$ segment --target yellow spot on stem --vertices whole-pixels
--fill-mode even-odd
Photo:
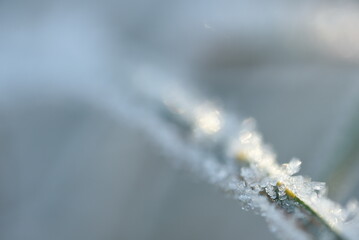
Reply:
[[[285,193],[286,193],[288,197],[295,198],[296,198],[296,195],[293,191],[286,187],[285,189]],[[285,185],[283,183],[279,181],[278,183],[277,181],[277,186],[280,186]]]
[[[238,152],[235,157],[236,159],[237,160],[241,162],[248,162],[249,158],[247,154],[245,152],[241,151],[242,152]]]
[[[285,191],[288,196],[292,198],[296,198],[296,197],[295,193],[290,190],[291,189],[286,188]]]

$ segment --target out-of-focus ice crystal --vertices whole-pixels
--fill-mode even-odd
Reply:
[[[220,111],[214,107],[208,104],[207,104],[199,106],[195,110],[195,124],[196,128],[202,131],[207,134],[213,134],[217,132],[221,129],[222,125],[222,121]]]

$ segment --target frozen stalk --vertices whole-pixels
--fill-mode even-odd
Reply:
[[[137,88],[126,99],[122,99],[119,109],[123,116],[127,117],[131,122],[143,127],[173,157],[177,159],[177,163],[183,164],[241,202],[244,209],[252,209],[267,219],[270,227],[280,239],[358,239],[359,231],[358,203],[352,202],[345,208],[327,198],[325,184],[311,181],[311,179],[295,174],[299,171],[301,163],[298,159],[293,159],[288,164],[279,165],[273,152],[268,146],[263,143],[262,136],[257,130],[253,119],[239,119],[227,113],[210,101],[204,101],[194,98],[179,88],[166,88],[158,89],[147,87],[141,89]]]

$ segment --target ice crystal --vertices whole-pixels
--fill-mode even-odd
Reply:
[[[283,171],[285,171],[287,175],[294,175],[294,174],[299,172],[301,164],[301,161],[298,159],[292,159],[289,163],[285,164],[282,165],[283,169]]]
[[[161,90],[157,89],[153,92],[150,88],[141,89],[140,93],[129,95],[127,99],[121,101],[123,116],[129,118],[130,122],[142,127],[158,141],[170,155],[176,158],[177,162],[186,166],[242,203],[243,208],[247,210],[252,209],[266,218],[271,229],[276,232],[279,237],[285,239],[356,239],[359,234],[359,227],[358,206],[357,202],[350,202],[346,209],[326,197],[327,190],[324,182],[314,182],[310,179],[296,174],[300,171],[301,160],[293,159],[288,163],[279,165],[276,160],[276,156],[269,146],[264,143],[261,134],[257,131],[254,119],[250,118],[238,119],[209,101],[202,101],[194,98],[180,89],[169,91],[165,87]],[[132,109],[131,114],[126,110]]]

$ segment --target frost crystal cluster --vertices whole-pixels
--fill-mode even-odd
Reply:
[[[325,183],[311,181],[311,179],[297,174],[300,170],[301,160],[293,159],[288,163],[279,165],[276,160],[276,156],[270,148],[263,143],[262,136],[257,130],[253,119],[240,119],[226,112],[211,101],[202,101],[191,97],[188,93],[180,88],[168,88],[156,89],[149,87],[135,87],[133,92],[127,95],[126,99],[121,101],[122,116],[126,116],[131,122],[147,131],[166,151],[171,157],[176,159],[175,164],[184,165],[242,203],[244,209],[250,209],[265,217],[271,229],[282,239],[359,239],[359,222],[358,205],[356,201],[348,203],[347,207],[343,207],[327,198]]]

